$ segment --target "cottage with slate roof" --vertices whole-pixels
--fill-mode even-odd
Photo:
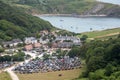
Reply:
[[[3,47],[15,47],[19,44],[22,44],[23,43],[22,40],[18,39],[14,39],[11,41],[4,42],[2,43]]]

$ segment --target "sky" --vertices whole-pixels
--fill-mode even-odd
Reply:
[[[109,2],[107,3],[119,4],[120,6],[120,0],[96,0],[98,1]]]

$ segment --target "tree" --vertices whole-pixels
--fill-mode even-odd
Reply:
[[[104,54],[104,47],[96,47],[93,51],[95,52],[93,52],[95,56],[103,56]]]
[[[81,35],[83,36],[79,39],[82,41],[84,41],[89,37],[87,35]]]
[[[112,73],[110,77],[107,79],[112,80],[120,80],[120,71],[118,71],[113,73]]]
[[[21,47],[25,46],[24,45],[23,43],[20,43],[16,46]]]
[[[4,52],[4,49],[2,48],[0,48],[0,53]]]
[[[80,46],[80,51],[79,54],[80,52],[79,56],[84,59],[87,57],[88,44],[82,44],[84,45]]]
[[[56,52],[58,54],[62,52],[61,49],[57,49]]]
[[[18,53],[12,56],[13,61],[24,61],[24,59],[25,53],[21,52]]]
[[[44,54],[43,57],[44,60],[48,60],[50,56],[49,54]]]
[[[57,58],[59,58],[59,59],[64,57],[68,52],[66,51],[62,51],[59,53],[57,53]]]
[[[91,41],[93,42],[86,43],[80,48],[80,52],[85,53],[86,65],[86,71],[81,75],[84,77],[86,77],[90,79],[91,80],[119,80],[120,78],[119,76],[120,72],[119,73],[120,69],[120,64],[119,66],[120,62],[120,39],[118,38],[114,38],[116,39],[112,39],[104,41],[97,40]],[[99,69],[100,71],[100,72],[98,71]],[[102,73],[101,71],[102,69]]]
[[[100,70],[96,70],[95,72],[90,72],[89,75],[89,80],[103,80],[101,79],[106,80],[105,76],[104,75],[104,73],[105,71],[101,69],[98,69]]]
[[[37,33],[35,34],[36,38],[40,38],[41,36],[39,32],[35,32]]]
[[[111,45],[106,49],[106,54],[104,55],[106,60],[109,61],[115,61],[116,63],[120,63],[120,44],[116,43],[117,44]]]
[[[80,53],[80,48],[78,47],[73,47],[68,54],[70,57],[74,57],[79,55]]]
[[[118,38],[120,38],[120,32],[118,35]]]
[[[105,74],[106,76],[110,76],[113,72],[113,66],[110,64],[108,64],[105,69]]]
[[[99,57],[95,56],[91,56],[88,61],[87,64],[87,69],[89,72],[93,72],[98,69],[103,68],[105,67],[106,63],[103,58],[102,56],[97,56]]]

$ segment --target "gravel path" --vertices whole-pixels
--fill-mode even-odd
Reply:
[[[13,80],[19,80],[18,76],[11,70],[16,66],[13,66],[4,70],[7,71],[11,77],[12,79]]]
[[[19,80],[18,76],[11,70],[14,69],[15,65],[11,67],[5,69],[4,71],[7,71],[12,79],[13,80]],[[29,54],[31,57],[31,58],[22,62],[18,63],[19,64],[21,65],[22,64],[25,62],[27,62],[31,60],[32,59],[36,58],[37,57],[34,53],[26,52],[25,53],[25,54]]]

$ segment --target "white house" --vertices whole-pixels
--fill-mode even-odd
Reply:
[[[26,37],[24,41],[25,44],[33,44],[38,42],[36,38],[34,37]]]
[[[41,37],[39,40],[40,43],[45,44],[49,42],[49,39],[43,40]]]
[[[81,42],[80,41],[80,39],[76,37],[72,36],[57,36],[56,39],[56,41],[60,41],[58,40],[62,41],[66,40],[70,40],[75,43]]]
[[[72,41],[75,43],[77,43],[81,42],[80,39],[81,38],[74,37]]]

